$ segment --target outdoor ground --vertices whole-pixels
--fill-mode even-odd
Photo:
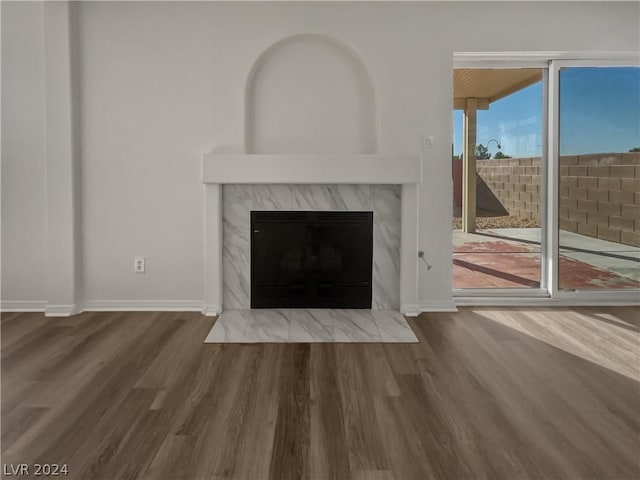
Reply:
[[[479,228],[475,234],[464,233],[460,230],[453,230],[454,267],[454,288],[540,288],[540,228]],[[569,232],[561,231],[560,236],[559,287],[565,290],[640,288],[640,248],[597,239]]]
[[[476,218],[476,225],[478,229],[507,228],[539,228],[540,224],[538,220],[527,219],[516,216],[503,216],[501,217],[480,217]],[[453,230],[462,230],[462,219],[459,217],[453,217]]]

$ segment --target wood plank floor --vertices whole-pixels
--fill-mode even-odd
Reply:
[[[639,310],[632,307],[563,309],[462,308],[459,313],[425,314],[411,322],[420,344],[294,344],[218,345],[201,343],[215,320],[193,313],[87,313],[69,318],[44,318],[42,314],[2,314],[2,463],[67,463],[70,478],[95,479],[421,479],[640,479],[640,375]]]

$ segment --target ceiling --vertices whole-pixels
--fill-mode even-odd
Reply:
[[[486,99],[491,103],[533,84],[541,80],[542,76],[541,69],[530,68],[526,69],[522,68],[508,69],[498,68],[500,69],[454,69],[454,99],[465,99],[469,98]]]

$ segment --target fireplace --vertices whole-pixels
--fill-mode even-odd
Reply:
[[[373,220],[373,211],[251,211],[251,308],[372,308]]]
[[[417,156],[389,155],[276,155],[209,153],[203,155],[202,180],[205,185],[204,206],[205,222],[204,279],[205,305],[203,309],[206,315],[217,315],[226,310],[251,308],[251,211],[373,212],[373,255],[371,308],[375,310],[397,310],[414,317],[418,312],[418,265],[415,252],[419,251],[418,238],[419,199],[417,186],[422,180],[422,159]]]

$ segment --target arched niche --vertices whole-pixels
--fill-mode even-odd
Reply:
[[[257,60],[250,72],[246,89],[246,153],[273,154],[370,154],[377,152],[376,104],[374,88],[368,72],[358,55],[352,48],[340,41],[323,35],[305,34],[287,38],[270,47]]]

